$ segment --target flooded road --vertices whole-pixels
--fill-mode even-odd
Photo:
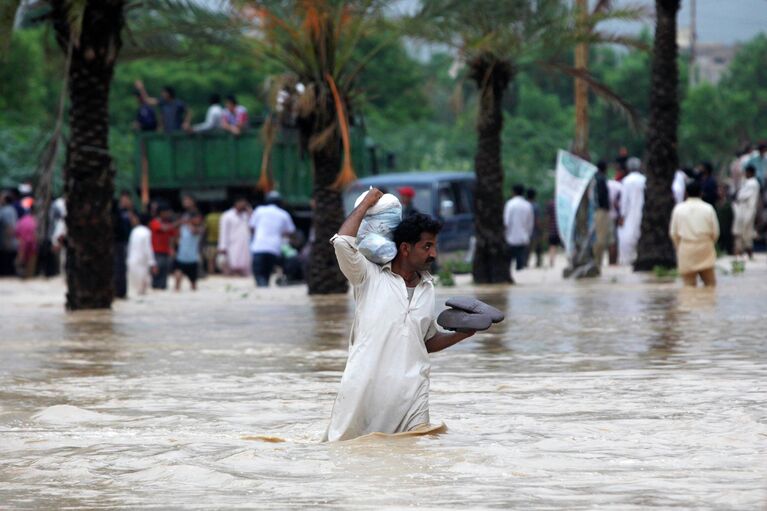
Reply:
[[[474,295],[508,312],[506,322],[432,358],[431,418],[448,426],[446,434],[398,439],[367,439],[331,444],[320,443],[345,362],[347,337],[353,310],[352,297],[308,298],[302,289],[254,290],[250,281],[204,280],[198,293],[160,294],[116,304],[112,312],[63,313],[61,283],[0,281],[3,302],[0,321],[0,509],[100,508],[343,509],[594,509],[694,508],[699,509],[764,509],[767,504],[767,271],[757,270],[722,279],[716,292],[681,290],[677,284],[647,283],[635,275],[621,274],[590,283],[552,282],[503,287],[439,289],[438,307],[451,295]]]

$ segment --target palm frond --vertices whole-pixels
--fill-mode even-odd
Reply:
[[[570,65],[555,61],[544,61],[537,64],[545,69],[565,74],[574,78],[582,80],[588,84],[591,90],[596,94],[603,99],[617,112],[624,116],[633,130],[638,131],[642,130],[642,122],[635,108],[614,91],[606,85],[598,80],[586,70],[575,68]]]
[[[69,33],[75,47],[79,46],[80,36],[82,32],[82,26],[88,2],[88,0],[68,0],[65,4],[67,21],[69,28]]]
[[[5,56],[11,41],[11,36],[16,16],[21,0],[8,0],[0,3],[0,57]]]

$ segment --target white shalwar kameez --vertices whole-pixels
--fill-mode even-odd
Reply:
[[[131,230],[128,243],[126,260],[128,272],[128,280],[131,291],[135,291],[138,294],[144,294],[148,288],[150,283],[150,271],[151,267],[156,265],[153,248],[151,242],[151,232],[149,228],[143,225],[137,225]]]
[[[736,244],[738,249],[751,249],[753,246],[753,241],[756,235],[755,228],[755,222],[757,206],[759,197],[760,187],[758,180],[754,177],[745,180],[737,193],[732,205],[734,216],[733,223],[731,231],[733,235],[737,237]]]
[[[222,214],[220,221],[218,249],[226,251],[226,255],[227,265],[230,270],[250,274],[251,270],[251,256],[249,248],[251,235],[249,224],[250,213],[248,211],[238,212],[235,208],[231,208]]]
[[[623,225],[618,229],[619,249],[619,265],[631,265],[636,258],[636,252],[641,230],[642,211],[643,209],[646,180],[645,176],[638,172],[630,172],[621,182],[622,186],[620,200],[620,212],[623,219]]]
[[[329,441],[346,440],[373,432],[394,433],[408,431],[429,423],[429,385],[430,363],[425,342],[437,332],[434,316],[435,294],[432,277],[424,271],[410,299],[404,280],[391,270],[391,263],[380,266],[369,261],[357,250],[355,237],[337,235],[331,238],[341,270],[352,284],[356,305],[355,316],[351,332],[348,358],[325,437]]]

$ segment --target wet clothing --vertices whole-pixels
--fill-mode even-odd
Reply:
[[[179,271],[189,279],[192,284],[196,283],[198,279],[198,266],[199,266],[197,262],[189,263],[182,262],[177,259],[174,263],[174,269]]]
[[[669,234],[677,251],[677,265],[679,273],[683,275],[713,268],[716,262],[716,253],[715,244],[719,236],[719,224],[714,208],[697,197],[691,197],[674,207],[670,223]]]
[[[516,196],[505,203],[503,216],[505,229],[505,234],[506,240],[509,245],[528,245],[534,229],[534,211],[532,205],[524,198],[520,196]]]
[[[247,211],[239,212],[234,208],[230,208],[221,216],[219,234],[218,249],[226,252],[227,265],[230,270],[239,272],[250,273],[251,269],[251,257],[249,247],[250,237],[250,229],[248,225],[249,214]]]
[[[169,255],[172,250],[172,242],[178,235],[177,229],[169,222],[164,222],[157,218],[155,218],[150,222],[149,227],[152,233],[152,243],[153,249],[156,254],[160,254]]]
[[[381,266],[370,262],[358,251],[354,237],[335,235],[332,240],[339,266],[352,285],[356,303],[355,316],[350,335],[349,356],[324,440],[334,441],[350,439],[373,432],[394,433],[408,431],[429,422],[429,386],[430,362],[425,342],[436,334],[434,283],[431,276],[424,272],[410,299],[403,278],[391,270],[391,263]]]
[[[199,255],[201,238],[202,234],[199,230],[196,234],[191,227],[187,225],[182,225],[180,229],[180,234],[176,256],[176,260],[182,263],[193,263],[196,265],[200,259]]]
[[[760,192],[760,186],[756,178],[753,177],[745,180],[740,188],[732,205],[734,215],[734,219],[732,227],[732,233],[735,237],[736,245],[736,251],[749,250],[753,247],[753,241],[756,235],[755,228],[756,211]]]
[[[295,232],[295,226],[290,216],[286,211],[275,205],[267,205],[256,208],[252,214],[249,221],[249,225],[253,230],[253,237],[250,247],[251,253],[269,253],[279,257],[284,237]]]
[[[620,213],[623,219],[623,225],[618,229],[619,245],[619,261],[621,265],[632,265],[636,257],[637,246],[641,231],[641,225],[646,181],[646,177],[638,172],[632,172],[621,181],[622,186],[620,200]]]
[[[681,170],[677,170],[674,175],[674,178],[672,184],[672,191],[674,198],[676,204],[682,203],[685,199],[686,185],[686,176],[685,172]]]
[[[138,225],[133,228],[130,234],[127,251],[127,260],[128,278],[130,289],[142,295],[148,287],[150,282],[150,268],[156,264],[151,242],[152,234],[148,227],[142,225]]]

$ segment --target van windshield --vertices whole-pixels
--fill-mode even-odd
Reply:
[[[428,184],[411,184],[404,182],[391,186],[383,186],[386,192],[394,194],[401,200],[401,196],[398,190],[403,187],[409,187],[413,189],[415,193],[413,204],[416,210],[421,213],[429,214],[433,214],[432,207],[432,187]],[[343,198],[344,209],[347,216],[354,208],[354,203],[358,196],[368,189],[370,185],[365,185],[358,183],[354,183],[345,190]]]

